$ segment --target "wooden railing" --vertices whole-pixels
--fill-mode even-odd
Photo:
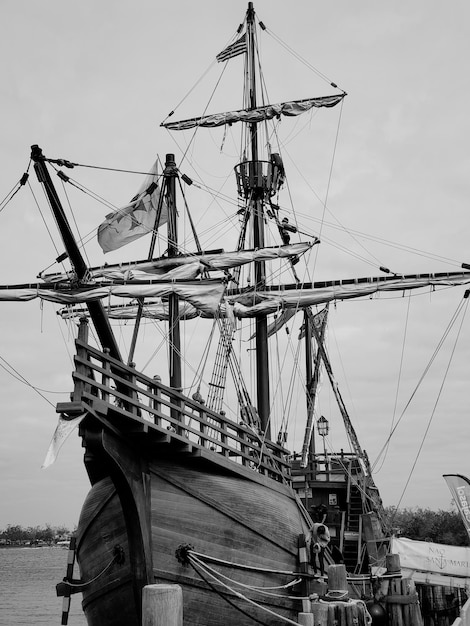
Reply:
[[[75,386],[70,403],[60,403],[57,407],[58,412],[70,414],[74,406],[77,410],[84,405],[106,417],[110,424],[124,433],[148,433],[149,441],[172,443],[189,452],[206,456],[217,455],[214,459],[222,457],[229,461],[246,467],[279,481],[290,481],[290,467],[288,451],[270,440],[265,440],[257,433],[244,425],[232,421],[223,414],[212,411],[200,403],[161,383],[158,376],[151,378],[110,356],[107,350],[101,351],[87,344],[83,339],[79,338],[76,342],[77,351],[73,376]]]

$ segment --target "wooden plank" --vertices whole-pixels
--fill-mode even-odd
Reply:
[[[84,406],[81,400],[80,401],[62,402],[57,403],[56,408],[56,413],[64,414],[70,416],[77,416],[84,412]]]
[[[292,528],[304,529],[295,500],[290,497],[289,491],[284,488],[284,493],[273,490],[266,490],[265,486],[228,475],[196,471],[190,467],[184,468],[172,463],[164,464],[163,460],[151,464],[152,491],[158,499],[158,509],[155,509],[155,515],[166,520],[165,524],[172,525],[174,515],[182,526],[187,525],[188,533],[195,522],[195,510],[202,517],[201,511],[207,511],[207,505],[212,513],[206,512],[205,516],[214,515],[216,510],[240,526],[275,546],[280,546],[290,554],[297,568],[297,536],[293,537]],[[213,521],[203,516],[203,524],[209,523],[214,532],[218,532]],[[173,511],[169,499],[171,493],[175,494]],[[165,497],[165,507],[161,506]]]

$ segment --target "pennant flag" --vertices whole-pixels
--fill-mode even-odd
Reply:
[[[85,416],[85,412],[83,414],[75,418],[69,419],[65,419],[64,417],[60,416],[56,429],[53,436],[43,464],[42,469],[46,468],[55,462],[60,449],[65,441],[80,423]]]
[[[246,52],[246,33],[241,38],[226,48],[215,57],[218,62],[223,62]]]
[[[316,314],[309,317],[309,324],[310,322],[313,333],[313,326],[320,336],[321,336],[327,321],[328,307],[326,307]],[[304,323],[300,329],[298,340],[304,339],[306,330]]]
[[[445,475],[443,476],[453,496],[453,498],[460,513],[465,527],[470,538],[470,482],[466,477],[456,474],[454,475]]]
[[[115,250],[151,232],[168,221],[168,213],[166,203],[162,204],[160,217],[156,225],[157,213],[160,196],[160,189],[157,183],[157,166],[155,162],[150,173],[139,190],[138,194],[132,199],[130,203],[113,213],[107,215],[105,221],[99,226],[97,234],[99,243],[104,253]]]

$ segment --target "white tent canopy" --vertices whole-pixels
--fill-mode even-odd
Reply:
[[[411,578],[418,583],[438,585],[451,587],[470,588],[470,548],[457,546],[410,540],[410,539],[393,537],[391,543],[391,553],[399,555],[402,573],[404,577]]]

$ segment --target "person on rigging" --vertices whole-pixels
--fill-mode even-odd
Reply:
[[[280,233],[284,244],[287,245],[290,243],[290,233],[294,233],[297,232],[297,228],[289,223],[288,217],[284,217],[281,222],[280,227]]]

